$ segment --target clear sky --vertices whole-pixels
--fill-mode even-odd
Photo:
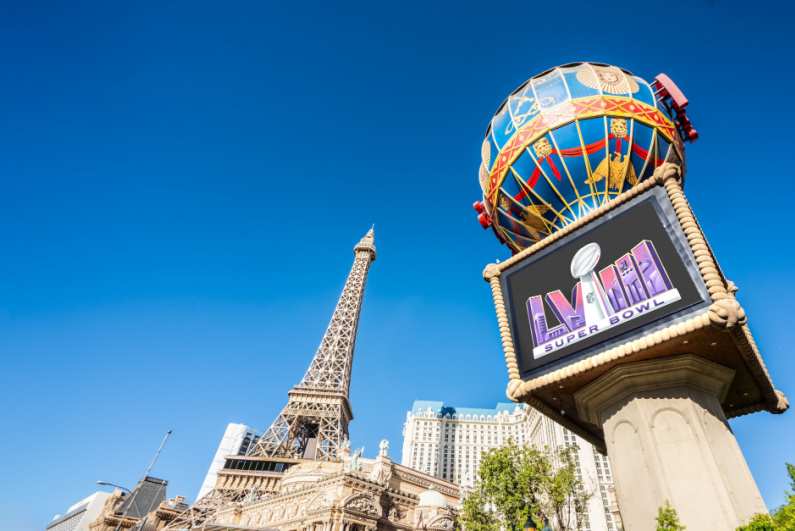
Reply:
[[[4,529],[35,530],[96,489],[97,479],[132,487],[143,474],[168,428],[174,431],[151,475],[169,480],[168,493],[194,499],[227,423],[242,422],[266,429],[284,405],[287,391],[301,379],[321,339],[353,260],[352,248],[374,222],[379,259],[371,267],[360,325],[352,383],[352,443],[373,457],[382,438],[391,440],[391,455],[399,460],[405,416],[414,399],[436,399],[458,406],[491,407],[503,399],[507,379],[490,292],[480,273],[486,264],[510,255],[475,219],[480,146],[488,121],[506,96],[528,78],[558,64],[587,60],[619,65],[648,80],[665,71],[691,99],[690,116],[702,139],[688,148],[687,194],[727,276],[741,288],[738,295],[775,383],[794,400],[792,330],[784,298],[791,298],[795,254],[789,241],[793,105],[792,4],[673,0],[668,3],[495,1],[441,2],[1,2],[0,9],[0,346],[1,455],[0,516]],[[780,504],[787,483],[784,461],[795,462],[795,412],[778,416],[762,413],[730,421],[768,506]]]

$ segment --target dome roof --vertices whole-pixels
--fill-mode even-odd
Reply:
[[[499,108],[488,127],[481,154],[480,183],[484,195],[483,203],[475,203],[484,227],[492,226],[498,237],[514,251],[520,251],[589,213],[651,176],[655,168],[667,161],[680,165],[684,176],[685,157],[684,142],[696,140],[697,136],[683,112],[688,102],[668,77],[661,73],[651,84],[623,69],[599,63],[574,63],[551,69],[530,79],[512,93]]]
[[[428,490],[421,493],[419,497],[418,507],[441,507],[446,508],[448,507],[448,503],[444,495],[435,490],[434,486],[430,485]]]
[[[339,472],[342,468],[342,464],[338,462],[305,461],[289,468],[283,477],[280,485],[282,491],[285,491],[303,487],[307,484],[316,482],[325,479],[329,476]]]

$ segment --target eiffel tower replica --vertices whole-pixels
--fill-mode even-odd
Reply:
[[[275,493],[281,478],[265,484],[265,480],[242,477],[246,471],[269,471],[271,477],[285,471],[293,464],[307,460],[328,461],[335,460],[344,440],[348,438],[348,426],[353,417],[349,395],[354,348],[366,281],[370,265],[376,258],[373,228],[354,248],[355,259],[341,296],[321,343],[302,381],[288,393],[288,403],[260,440],[251,448],[246,456],[229,456],[225,468],[219,471],[219,480],[216,487],[164,528],[168,530],[192,529],[203,525],[214,512],[230,503],[240,502],[258,493]]]
[[[324,461],[335,460],[342,441],[348,436],[348,425],[353,416],[349,400],[349,392],[354,349],[365,284],[370,265],[376,258],[373,229],[354,248],[355,260],[344,289],[322,341],[301,383],[288,393],[288,403],[261,439],[248,453],[252,456],[277,457],[290,457]]]

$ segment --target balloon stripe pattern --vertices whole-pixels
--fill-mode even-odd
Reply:
[[[649,83],[625,70],[613,66],[596,63],[577,63],[554,68],[527,81],[505,100],[490,123],[481,150],[480,184],[483,191],[484,204],[497,235],[516,253],[585,215],[651,176],[655,168],[665,162],[674,162],[684,168],[685,157],[684,142],[677,128],[675,116],[657,95]]]

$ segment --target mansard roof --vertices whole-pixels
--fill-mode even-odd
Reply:
[[[455,414],[459,417],[469,415],[475,416],[476,415],[493,416],[504,413],[506,411],[511,415],[517,407],[523,408],[523,405],[509,402],[506,403],[500,402],[492,409],[482,408],[472,408],[449,406],[445,406],[443,401],[433,401],[415,400],[411,410],[413,414],[423,412],[427,412],[429,407],[433,413],[449,414],[451,415]]]

